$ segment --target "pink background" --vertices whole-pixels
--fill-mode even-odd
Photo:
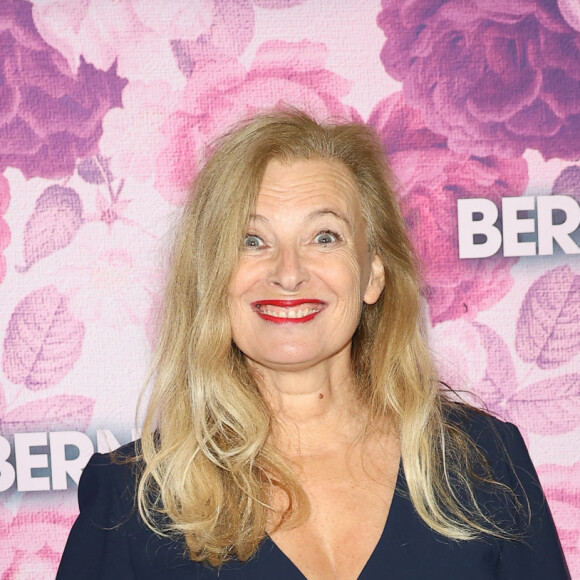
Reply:
[[[0,330],[3,336],[0,376],[0,486],[18,465],[16,482],[0,493],[0,578],[52,578],[76,509],[76,485],[69,477],[67,490],[57,490],[55,475],[41,465],[55,465],[55,445],[32,448],[41,457],[16,456],[14,438],[25,433],[86,433],[91,444],[81,455],[131,440],[136,400],[146,375],[155,316],[174,220],[205,143],[240,117],[282,101],[303,107],[320,117],[335,115],[361,119],[380,131],[397,175],[412,236],[421,257],[428,286],[432,349],[450,383],[480,396],[490,410],[521,427],[544,485],[573,574],[580,578],[580,258],[557,249],[551,256],[458,259],[457,199],[486,197],[500,207],[502,197],[563,195],[580,201],[580,8],[577,0],[362,0],[35,0],[2,0],[0,12]],[[29,475],[44,477],[49,491],[19,491],[27,468]]]

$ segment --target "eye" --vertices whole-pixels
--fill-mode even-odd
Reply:
[[[330,231],[324,231],[319,233],[315,236],[314,240],[317,244],[326,245],[333,243],[341,239],[340,235],[334,232]]]
[[[244,239],[243,246],[247,248],[259,248],[265,245],[263,240],[259,236],[251,234],[247,234]]]

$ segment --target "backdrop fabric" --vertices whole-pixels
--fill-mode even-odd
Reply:
[[[576,0],[173,0],[2,0],[0,4],[0,335],[0,579],[53,578],[69,529],[77,514],[76,493],[79,475],[93,451],[106,451],[137,437],[136,401],[146,379],[174,225],[208,143],[242,117],[283,103],[303,108],[322,120],[329,117],[359,120],[373,126],[383,139],[426,284],[430,347],[446,381],[503,419],[516,423],[524,435],[549,500],[573,577],[580,577],[580,75],[580,3]]]

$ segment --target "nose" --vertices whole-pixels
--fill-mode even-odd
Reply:
[[[272,268],[268,276],[268,282],[286,291],[291,292],[295,291],[309,279],[309,273],[297,248],[289,247],[284,248],[280,248],[273,259]]]

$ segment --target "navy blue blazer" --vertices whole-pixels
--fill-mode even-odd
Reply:
[[[358,580],[390,579],[396,580],[565,580],[570,578],[552,518],[522,437],[515,426],[484,415],[472,414],[464,426],[488,457],[495,477],[511,486],[523,501],[529,501],[532,517],[529,525],[520,522],[525,532],[524,541],[507,541],[490,538],[471,541],[452,541],[434,532],[418,517],[408,497],[403,468],[399,472],[396,490],[382,536]],[[83,473],[79,485],[80,514],[71,531],[58,571],[57,580],[189,580],[198,579],[304,580],[304,576],[267,535],[257,553],[246,563],[234,562],[215,569],[188,559],[184,542],[174,539],[161,538],[146,528],[134,507],[134,494],[136,482],[136,464],[114,464],[110,455],[94,454]],[[479,498],[503,521],[518,521],[518,515],[510,512],[509,502],[491,496]],[[134,455],[134,443],[120,449],[126,455]]]

